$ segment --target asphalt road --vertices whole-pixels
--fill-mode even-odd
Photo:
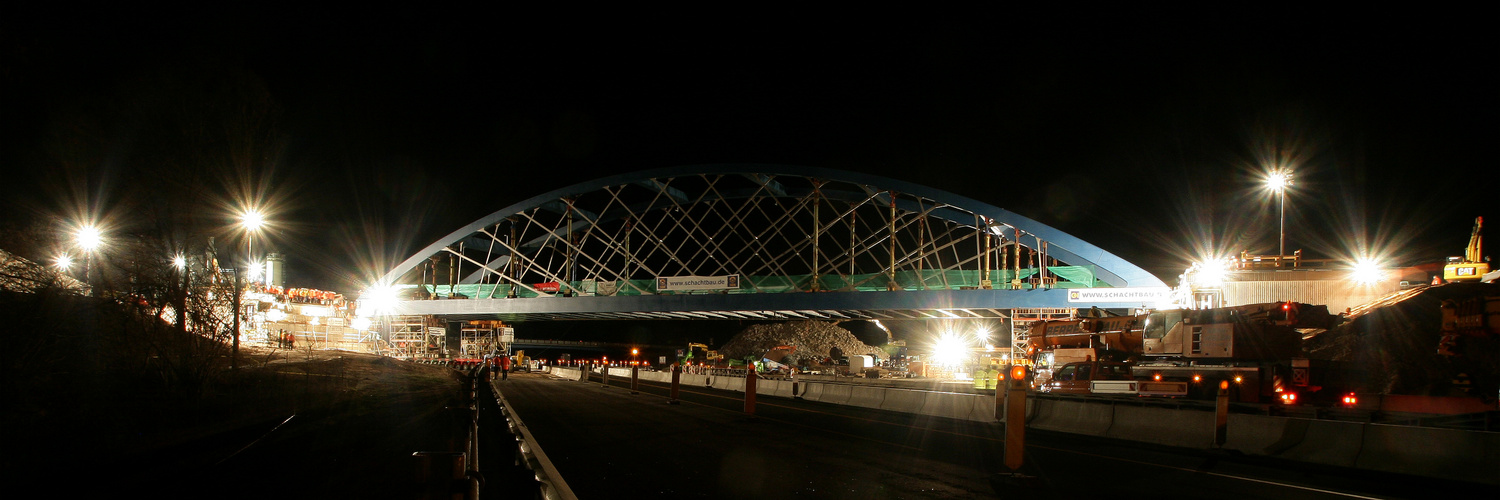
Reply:
[[[1061,494],[1089,498],[1133,498],[1163,495],[1167,498],[1410,498],[1471,487],[1463,484],[1438,484],[1430,480],[1186,450],[1035,431],[1028,434],[1025,470],[1038,477],[1025,491],[997,478],[1003,451],[1003,425],[974,422],[762,396],[752,418],[744,413],[743,393],[683,386],[680,405],[666,405],[666,385],[641,381],[641,394],[631,394],[626,380],[611,378],[611,387],[602,387],[596,374],[589,383],[537,374],[517,374],[496,383],[513,411],[521,417],[579,498],[664,497],[764,498],[773,497],[842,498],[987,498]]]

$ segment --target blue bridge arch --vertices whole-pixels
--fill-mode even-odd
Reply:
[[[495,211],[426,246],[385,274],[363,298],[396,294],[382,314],[439,315],[454,319],[779,319],[812,318],[1007,318],[1016,309],[1134,306],[1130,304],[1068,301],[1068,291],[1083,288],[1165,288],[1165,283],[1139,267],[1095,245],[1034,220],[993,205],[907,181],[843,170],[781,165],[741,164],[673,167],[608,176],[544,193]],[[712,282],[709,287],[669,287],[668,278],[674,283]]]

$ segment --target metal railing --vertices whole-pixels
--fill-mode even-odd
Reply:
[[[421,486],[420,498],[434,500],[459,497],[469,500],[477,500],[484,481],[479,469],[477,393],[480,373],[483,367],[473,367],[466,371],[469,385],[462,398],[460,406],[447,408],[454,418],[447,451],[414,452],[413,456],[418,459],[417,481]]]

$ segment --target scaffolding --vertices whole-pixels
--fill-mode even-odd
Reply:
[[[481,358],[496,351],[500,344],[498,334],[504,327],[503,322],[496,320],[470,320],[461,327],[460,346],[460,357],[467,358]]]
[[[417,315],[401,315],[387,318],[389,335],[387,339],[395,357],[407,359],[422,359],[438,357],[443,352],[446,342],[446,329],[429,325],[429,317]]]
[[[1011,362],[1020,364],[1015,360],[1028,359],[1027,340],[1030,325],[1038,321],[1073,319],[1076,315],[1076,309],[1070,308],[1019,308],[1011,310],[1012,341],[1011,346]]]

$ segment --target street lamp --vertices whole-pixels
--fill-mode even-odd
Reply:
[[[176,325],[179,334],[186,334],[187,299],[190,283],[189,278],[190,274],[187,268],[187,262],[185,256],[179,252],[173,256],[172,263],[173,267],[182,273],[182,286],[178,293]]]
[[[91,279],[91,274],[92,260],[94,252],[104,245],[104,240],[102,231],[92,224],[85,224],[78,229],[74,235],[76,245],[85,252],[85,282],[92,286]]]
[[[232,370],[237,370],[237,362],[241,331],[241,321],[242,297],[244,289],[241,281],[248,270],[243,271],[236,271],[235,276],[233,300],[234,311],[233,316],[233,332],[231,366]],[[259,210],[251,208],[240,214],[241,225],[246,231],[246,251],[245,260],[247,265],[253,265],[252,248],[255,233],[266,224],[265,216]]]
[[[1275,193],[1279,196],[1280,212],[1280,231],[1278,257],[1277,262],[1279,267],[1281,261],[1281,257],[1286,255],[1285,248],[1285,209],[1286,191],[1293,183],[1293,177],[1289,170],[1274,170],[1269,173],[1265,182],[1267,188]]]

